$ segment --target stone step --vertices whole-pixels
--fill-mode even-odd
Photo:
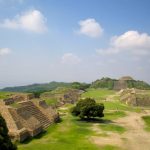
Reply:
[[[38,119],[41,124],[44,128],[50,125],[51,123],[51,121],[40,111],[38,107],[33,104],[33,102],[29,101],[25,102],[20,103],[24,106],[26,106],[24,109],[29,112],[34,116],[37,118],[35,119]]]

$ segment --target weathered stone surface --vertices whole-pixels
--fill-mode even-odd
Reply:
[[[4,119],[6,120],[7,126],[9,130],[9,134],[12,139],[20,141],[23,141],[29,137],[33,137],[40,133],[51,124],[55,122],[59,116],[59,115],[56,110],[55,110],[47,105],[45,102],[46,101],[33,100],[29,100],[33,97],[31,95],[31,97],[19,95],[17,97],[17,95],[12,98],[3,100],[0,104],[0,112]]]
[[[129,105],[136,106],[145,106],[143,107],[148,106],[150,106],[150,91],[142,90],[138,90],[133,88],[131,89],[123,89],[119,92],[120,96],[120,100],[124,103],[125,103]]]

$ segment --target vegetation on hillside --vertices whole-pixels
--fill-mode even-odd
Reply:
[[[2,99],[9,98],[12,94],[13,93],[7,92],[1,92],[0,90],[0,99]]]
[[[0,91],[16,92],[21,92],[34,93],[36,97],[39,97],[41,93],[54,90],[59,87],[70,88],[82,90],[86,90],[90,85],[91,84],[76,82],[69,83],[61,82],[57,82],[53,81],[53,82],[42,84],[35,84],[24,86],[8,87],[5,88]]]
[[[90,87],[90,84],[77,82],[73,82],[72,84],[71,82],[71,87],[75,89],[81,90],[85,90]]]
[[[105,78],[99,79],[93,82],[92,81],[91,88],[106,88],[112,90],[114,87],[115,82],[119,80],[108,78],[107,77]],[[145,90],[150,89],[150,85],[147,83],[143,81],[129,80],[124,81],[127,83],[127,87],[130,88],[134,88],[141,89]]]
[[[102,88],[113,89],[114,85],[114,81],[117,81],[115,79],[107,78],[108,77],[100,79],[99,79],[93,82],[92,81],[91,88]]]
[[[17,92],[39,92],[50,91],[56,89],[58,87],[69,87],[70,85],[70,83],[58,82],[49,82],[51,83],[39,84],[34,84],[25,86],[9,87],[2,89],[2,91]]]
[[[16,150],[17,148],[11,141],[11,140],[8,134],[8,129],[6,125],[6,123],[2,116],[0,114],[0,150]]]
[[[128,79],[127,84],[129,88],[134,88],[146,90],[150,89],[150,85],[143,81],[129,80]]]

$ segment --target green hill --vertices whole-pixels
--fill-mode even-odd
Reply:
[[[53,81],[53,82],[42,84],[35,84],[23,86],[9,87],[7,87],[1,90],[1,91],[16,92],[22,92],[35,93],[39,92],[37,93],[42,93],[47,91],[51,91],[59,87],[63,87],[72,88],[76,89],[83,90],[89,87],[91,85],[89,84],[77,82],[68,83],[62,82],[57,82]]]
[[[123,89],[126,88],[134,88],[146,90],[150,89],[150,85],[147,83],[143,81],[135,80],[133,78],[129,77],[123,77],[117,80],[118,79],[113,79],[109,78],[105,77],[107,78],[104,78],[97,80],[93,82],[92,81],[91,88],[106,88],[112,90],[112,89],[119,90],[123,88]]]
[[[23,86],[9,87],[7,87],[1,90],[2,91],[17,92],[35,92],[46,91],[50,91],[56,89],[58,87],[69,87],[70,85],[70,83],[58,82],[54,82],[53,80],[53,82],[42,84],[35,84]]]

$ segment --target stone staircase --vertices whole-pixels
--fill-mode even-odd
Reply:
[[[112,89],[117,90],[126,89],[127,88],[127,84],[126,81],[122,80],[118,80],[120,81],[115,81],[114,84],[114,88]]]
[[[19,103],[24,107],[24,111],[31,114],[32,115],[38,120],[44,129],[48,127],[51,123],[50,119],[47,118],[39,109],[32,101],[24,101]]]
[[[14,121],[16,125],[18,130],[23,128],[23,127],[16,112],[15,109],[11,108],[8,109],[10,114],[11,114],[11,116]]]

